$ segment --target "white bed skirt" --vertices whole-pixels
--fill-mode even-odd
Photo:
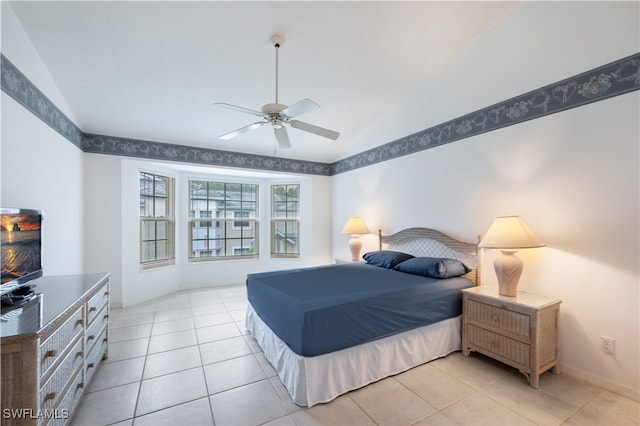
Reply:
[[[309,407],[321,403],[326,403],[347,392],[444,356],[461,349],[461,316],[441,321],[434,324],[383,338],[375,341],[334,352],[313,357],[304,357],[293,352],[261,319],[249,304],[246,319],[246,328],[257,341],[265,356],[275,369],[280,379],[296,404]]]

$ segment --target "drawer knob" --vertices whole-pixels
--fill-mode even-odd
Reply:
[[[90,335],[87,337],[87,341],[93,340],[95,337],[95,335]]]
[[[110,292],[109,291],[105,291],[104,294],[106,296],[110,294]]]
[[[499,316],[496,314],[495,313],[492,317],[493,321],[496,322],[499,320]]]
[[[84,355],[84,351],[79,351],[78,353],[77,351],[76,357],[83,357]]]
[[[55,357],[57,355],[57,351],[55,350],[49,350],[45,352],[44,357],[45,359],[51,357]]]
[[[94,367],[94,363],[89,363],[87,366],[88,370],[90,368],[92,368]]]
[[[83,389],[85,386],[84,382],[79,383],[77,385],[77,389]]]
[[[76,321],[76,325],[83,325],[84,322],[83,319],[80,319]]]
[[[43,403],[44,402],[48,400],[53,400],[56,396],[56,392],[50,392],[45,395]]]
[[[93,306],[89,308],[89,312],[93,312],[97,310],[97,307]]]

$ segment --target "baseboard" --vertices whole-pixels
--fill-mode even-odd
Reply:
[[[624,385],[620,384],[582,370],[563,364],[561,366],[561,373],[566,374],[577,379],[605,389],[630,399],[640,402],[640,390]]]

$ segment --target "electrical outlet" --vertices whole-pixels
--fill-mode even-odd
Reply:
[[[603,336],[601,336],[601,347],[602,351],[606,353],[611,355],[615,355],[615,339],[609,337]]]

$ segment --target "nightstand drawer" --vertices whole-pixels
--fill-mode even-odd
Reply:
[[[525,371],[529,371],[530,365],[530,345],[521,342],[473,325],[469,324],[467,330],[468,346],[474,346],[482,352],[489,351],[493,355],[514,366]]]
[[[517,312],[496,306],[490,305],[474,300],[468,300],[467,305],[467,310],[468,320],[491,328],[499,331],[506,332],[515,337],[523,340],[529,343],[530,339],[531,320],[530,316]]]

